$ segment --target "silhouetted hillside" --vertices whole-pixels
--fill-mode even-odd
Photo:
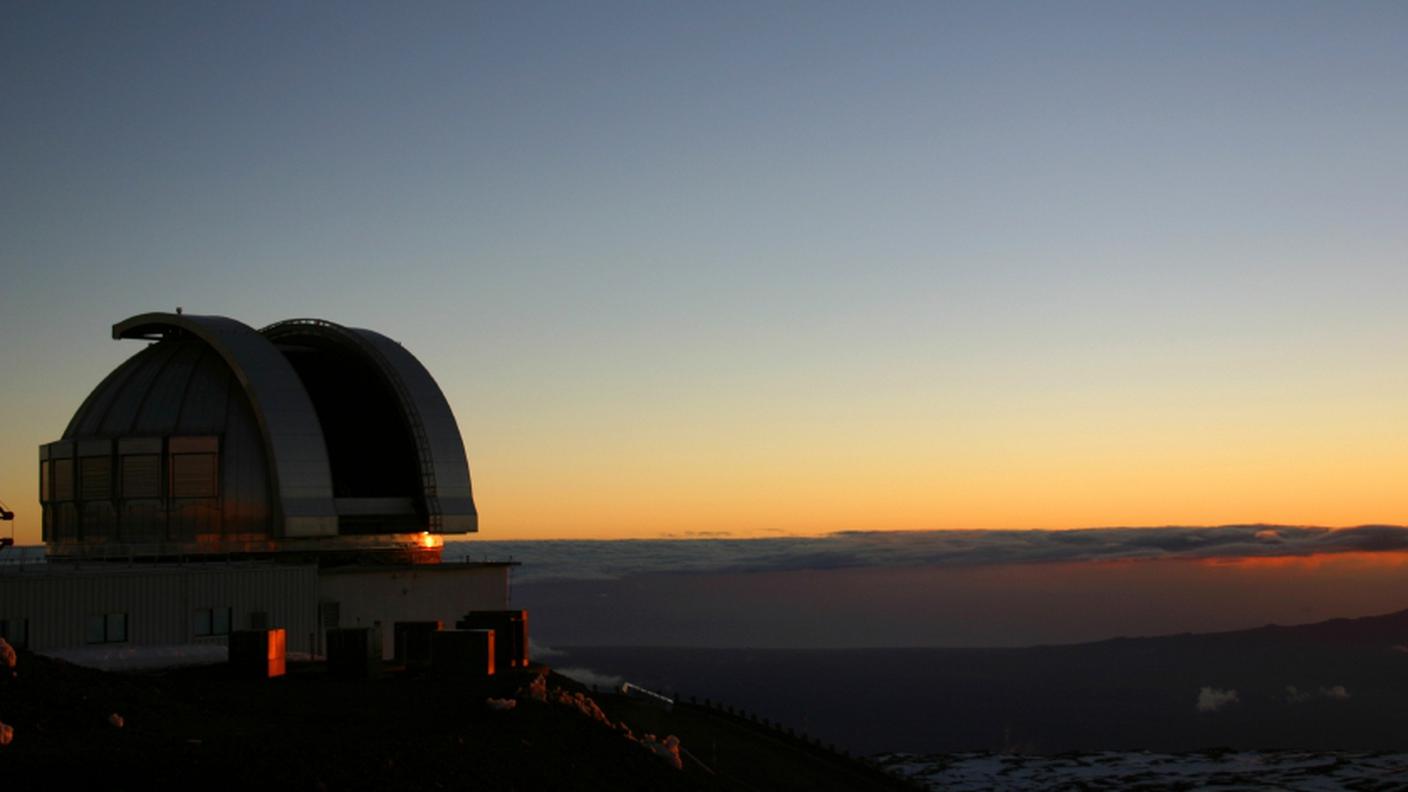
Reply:
[[[669,713],[606,693],[580,699],[583,687],[545,670],[542,701],[531,693],[538,671],[509,673],[476,682],[394,672],[371,680],[336,680],[319,665],[300,665],[284,678],[263,681],[234,678],[223,665],[143,674],[102,672],[22,653],[14,676],[0,680],[0,721],[15,727],[12,744],[0,746],[0,782],[6,790],[66,786],[65,782],[91,782],[105,789],[189,789],[420,790],[443,789],[530,790],[721,790],[778,789],[885,790],[905,786],[874,768],[736,718],[688,706]],[[650,749],[647,734],[683,738],[678,769],[668,753]],[[514,701],[508,710],[486,705],[490,697]]]
[[[858,752],[997,750],[1044,752],[1112,749],[1185,751],[1217,746],[1249,748],[1396,750],[1408,743],[1408,610],[1382,616],[1219,633],[1111,640],[1086,644],[1008,649],[747,650],[656,648],[565,648],[558,667],[582,667],[679,693],[733,702]]]

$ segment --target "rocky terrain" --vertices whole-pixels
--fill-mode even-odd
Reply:
[[[5,789],[100,783],[104,789],[270,788],[320,790],[399,790],[464,789],[525,790],[887,789],[905,786],[870,766],[723,713],[683,706],[670,713],[615,695],[593,693],[543,667],[476,680],[444,678],[393,671],[372,679],[336,679],[319,664],[295,664],[286,677],[267,680],[237,678],[223,665],[143,673],[103,672],[20,652],[12,675],[0,682],[0,720],[13,728],[13,740],[0,748],[0,775]]]

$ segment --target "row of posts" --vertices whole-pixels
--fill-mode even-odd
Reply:
[[[910,780],[900,779],[885,771],[874,759],[864,756],[855,756],[847,749],[838,747],[833,743],[824,743],[818,738],[766,718],[759,718],[757,714],[706,698],[701,701],[690,695],[687,700],[689,705],[702,708],[716,714],[741,719],[770,730],[776,734],[828,752],[856,763],[868,771],[880,774],[888,780],[903,786],[919,789],[926,788],[921,784]],[[681,701],[677,693],[675,699],[677,703]]]
[[[766,718],[760,718],[757,714],[706,698],[701,701],[690,695],[687,700],[690,705],[703,708],[714,713],[741,719],[768,729],[778,734],[847,758],[852,758],[848,749],[840,749],[833,743],[824,743],[818,738]]]

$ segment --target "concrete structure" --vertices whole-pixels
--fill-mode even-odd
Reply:
[[[431,669],[436,675],[481,677],[494,675],[497,670],[495,666],[496,631],[483,629],[463,630],[440,630],[431,635]]]
[[[257,630],[237,630],[231,633],[228,640],[228,665],[241,677],[265,679],[283,676],[286,672],[286,630],[282,628]]]
[[[395,569],[380,567],[332,567],[322,570],[319,579],[322,625],[324,630],[331,627],[373,627],[380,630],[384,657],[393,657],[395,648],[394,622],[438,621],[449,626],[471,611],[486,609],[477,603],[508,601],[508,564],[463,564],[412,565]]]
[[[79,563],[0,565],[0,635],[16,645],[38,651],[111,645],[158,646],[225,644],[232,630],[285,628],[289,653],[321,656],[326,652],[325,631],[336,628],[365,627],[379,630],[385,658],[393,656],[395,621],[437,621],[450,625],[470,611],[507,607],[510,563],[381,564],[328,566],[270,561],[155,563],[102,563],[89,560]]]
[[[451,408],[428,371],[401,345],[373,331],[309,319],[281,321],[259,331],[230,318],[177,313],[137,315],[113,326],[113,338],[152,341],[101,381],[76,412],[60,439],[39,448],[43,533],[49,564],[0,569],[0,631],[37,650],[115,643],[159,645],[225,642],[231,630],[285,628],[289,652],[321,654],[325,629],[358,626],[379,628],[388,655],[394,647],[392,624],[403,619],[453,621],[469,610],[507,608],[509,563],[439,564],[444,537],[478,531],[465,450]]]
[[[318,568],[313,565],[279,565],[258,563],[179,565],[58,564],[0,567],[0,617],[14,641],[35,650],[111,645],[180,645],[225,643],[231,630],[283,626],[299,651],[307,651],[307,640],[317,632]]]
[[[528,614],[525,609],[511,610],[477,610],[467,612],[464,617],[455,623],[456,629],[491,629],[496,635],[495,664],[501,670],[527,667],[529,661],[528,640]]]

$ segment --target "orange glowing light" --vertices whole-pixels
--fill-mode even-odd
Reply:
[[[418,542],[421,547],[429,549],[443,547],[443,537],[438,535],[434,535],[427,531],[421,533]]]

